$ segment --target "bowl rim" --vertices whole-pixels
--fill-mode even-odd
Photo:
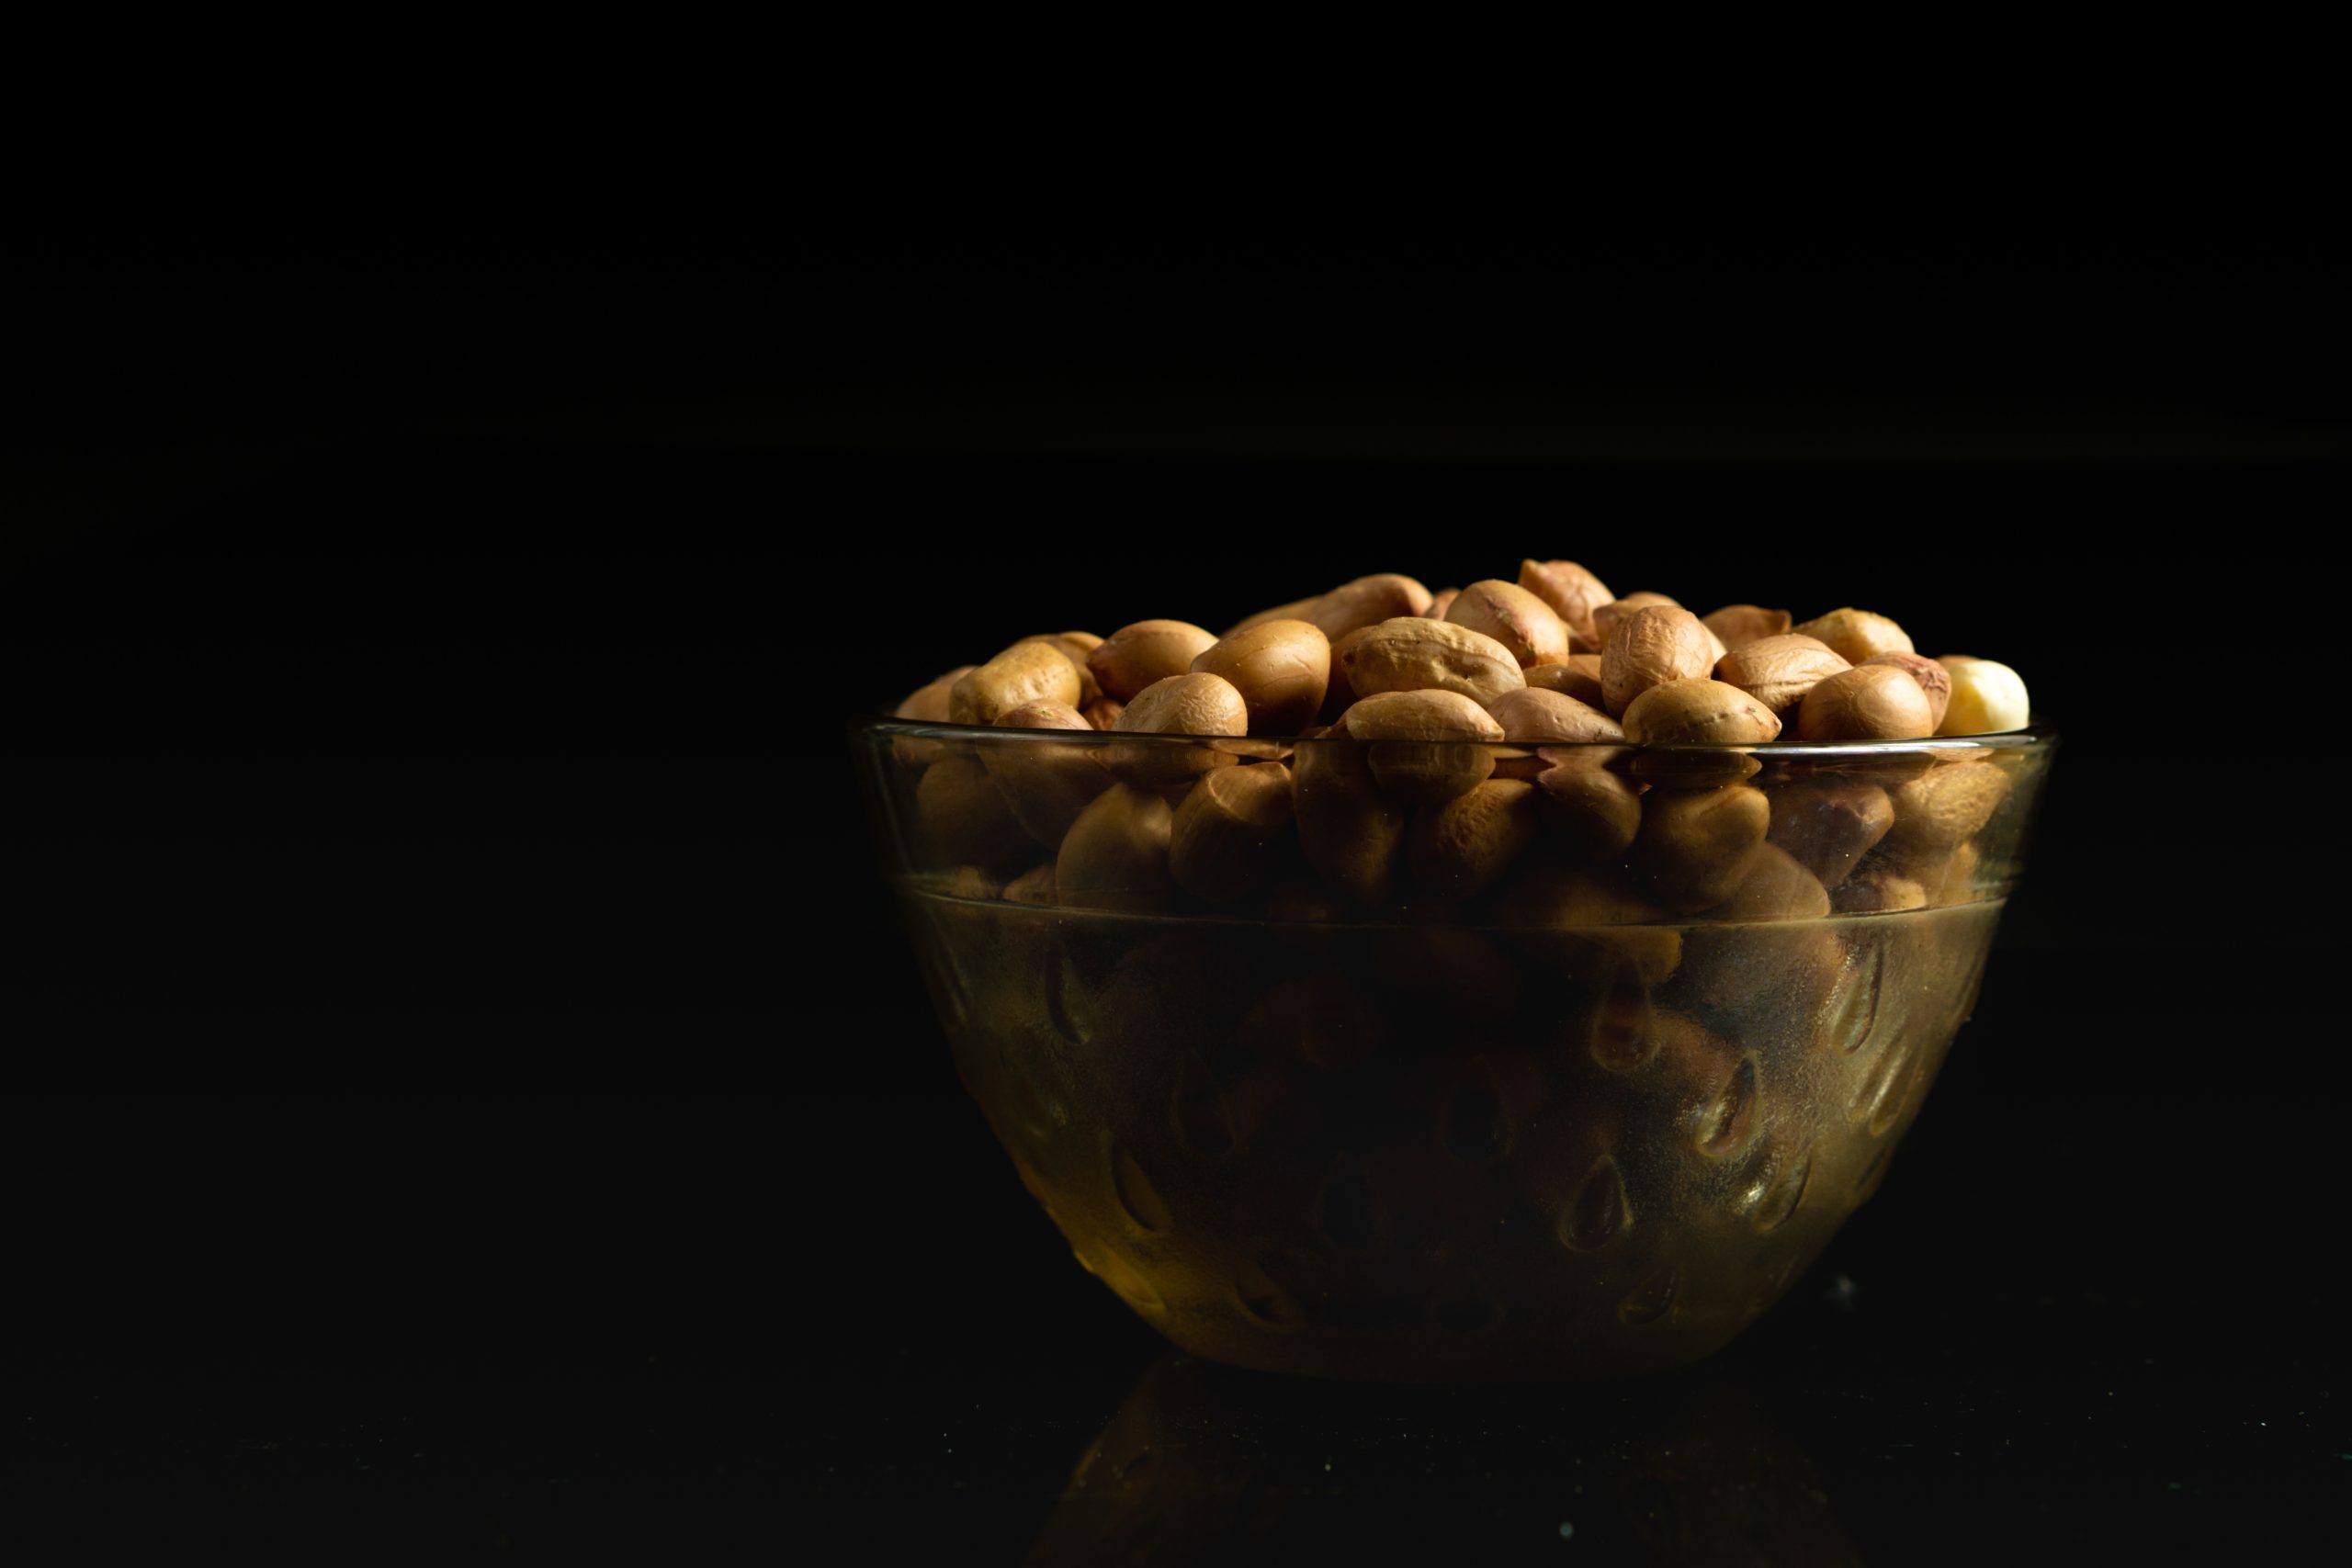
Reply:
[[[2027,751],[2054,748],[2060,736],[2054,724],[2036,715],[2021,728],[1965,736],[1940,736],[1894,740],[1780,741],[1747,743],[1644,744],[1623,739],[1578,742],[1462,739],[1404,741],[1329,735],[1263,737],[1217,736],[1145,731],[1012,728],[898,718],[886,714],[859,715],[849,722],[852,731],[883,737],[996,745],[1043,742],[1059,745],[1148,744],[1216,748],[1247,755],[1272,754],[1276,749],[1306,746],[1381,746],[1411,745],[1475,746],[1521,752],[1561,750],[1589,752],[1746,753],[1775,758],[1886,757],[1970,751]]]

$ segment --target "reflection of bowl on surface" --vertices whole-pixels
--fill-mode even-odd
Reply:
[[[1726,1343],[1781,1293],[1877,1184],[1973,1001],[2052,742],[2041,732],[1902,746],[1607,753],[1640,797],[1645,829],[1679,832],[1597,861],[1579,822],[1546,815],[1465,899],[1415,874],[1405,846],[1437,805],[1397,807],[1386,902],[1363,904],[1360,863],[1321,878],[1295,839],[1261,834],[1264,875],[1220,881],[1215,905],[1168,880],[1166,819],[1199,784],[1200,742],[1165,742],[1185,769],[1137,761],[1150,739],[874,724],[858,733],[886,842],[959,1071],[1027,1184],[1086,1267],[1182,1348],[1233,1365],[1342,1377],[1444,1379],[1636,1371],[1690,1362]],[[1066,796],[1073,772],[1098,802],[1023,829],[998,781],[1050,777]],[[1347,769],[1307,750],[1360,743],[1306,740],[1222,766]],[[1168,777],[1158,792],[1108,798],[1098,759],[1128,776]]]
[[[1376,1562],[1426,1551],[1475,1562],[1560,1561],[1566,1541],[1579,1560],[1744,1565],[1758,1562],[1832,1565],[1859,1562],[1809,1457],[1736,1387],[1700,1376],[1586,1393],[1574,1419],[1563,1419],[1555,1393],[1297,1383],[1224,1368],[1171,1351],[1151,1366],[1083,1456],[1025,1562],[1033,1568],[1074,1564],[1163,1564],[1317,1561],[1362,1552]]]

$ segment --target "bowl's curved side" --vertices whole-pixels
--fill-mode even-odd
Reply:
[[[1350,1377],[1453,1379],[1619,1373],[1680,1365],[1718,1349],[1778,1299],[1879,1181],[1967,1012],[1999,906],[1688,931],[1675,973],[1650,981],[1626,947],[1591,932],[1347,929],[1312,933],[923,899],[915,918],[960,1072],[1025,1182],[1087,1268],[1170,1340],[1197,1356],[1262,1370]]]

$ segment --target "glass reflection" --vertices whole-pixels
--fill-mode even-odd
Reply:
[[[1329,1562],[1336,1552],[1390,1562],[1404,1553],[1446,1553],[1440,1561],[1715,1564],[1860,1562],[1808,1457],[1769,1420],[1751,1396],[1719,1375],[1702,1372],[1628,1382],[1578,1385],[1412,1387],[1286,1379],[1229,1369],[1171,1351],[1152,1365],[1084,1455],[1026,1560],[1033,1568],[1064,1564],[1154,1564]]]

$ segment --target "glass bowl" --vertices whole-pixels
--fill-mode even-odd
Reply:
[[[1777,1300],[1879,1183],[1973,1001],[2056,740],[2048,728],[1900,743],[1658,748],[1139,736],[871,720],[852,732],[884,855],[962,1080],[1079,1261],[1182,1350],[1269,1371],[1406,1381],[1603,1375],[1677,1367],[1721,1348]]]

